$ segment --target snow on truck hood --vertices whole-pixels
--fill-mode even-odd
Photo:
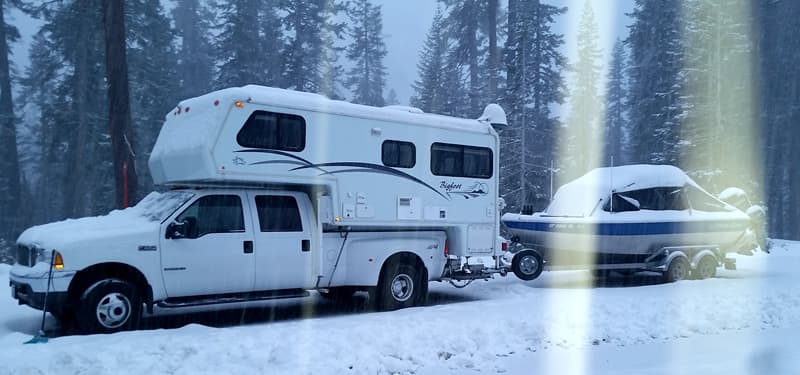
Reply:
[[[18,243],[45,249],[56,249],[67,244],[85,241],[111,239],[136,234],[157,233],[160,223],[180,206],[194,195],[187,191],[171,191],[166,193],[151,192],[136,205],[122,210],[115,210],[105,215],[99,216],[65,220],[32,227],[24,231],[17,240]]]

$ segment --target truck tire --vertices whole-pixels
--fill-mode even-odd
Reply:
[[[668,283],[684,280],[689,277],[690,271],[690,264],[684,257],[678,256],[673,259],[670,263],[667,269],[663,274],[664,281]]]
[[[516,276],[520,279],[527,281],[537,279],[543,270],[543,258],[538,252],[531,250],[524,250],[514,255],[512,262],[512,270]]]
[[[420,273],[414,266],[405,262],[393,261],[387,265],[381,276],[377,287],[374,292],[375,298],[375,308],[379,311],[389,311],[418,305],[424,298],[422,295],[426,289],[422,285]]]
[[[76,321],[78,330],[85,333],[111,333],[138,328],[142,307],[142,301],[136,286],[126,281],[118,279],[103,279],[93,284],[83,293],[78,304]]]
[[[695,268],[692,272],[692,276],[694,279],[701,280],[714,277],[716,274],[717,266],[717,262],[715,258],[711,255],[707,255],[702,257]]]
[[[351,300],[356,290],[351,287],[332,287],[327,289],[327,291],[320,290],[318,291],[321,297],[327,300],[338,303],[343,303],[347,302]]]

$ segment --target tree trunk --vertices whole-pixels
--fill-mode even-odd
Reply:
[[[124,0],[103,0],[103,20],[105,35],[106,69],[108,82],[109,120],[110,134],[112,143],[113,163],[116,191],[116,203],[119,208],[127,207],[136,193],[137,182],[132,142],[131,119],[126,52],[126,44],[124,18]]]
[[[488,72],[489,96],[489,100],[493,102],[497,102],[498,74],[498,64],[499,66],[497,48],[497,22],[498,0],[488,0],[488,14],[489,51]]]
[[[4,9],[5,5],[3,0],[0,0],[0,194],[0,212],[0,238],[14,236],[19,228],[16,217],[20,195],[20,178],[16,134],[16,126],[13,108],[10,71],[8,55],[9,54]]]

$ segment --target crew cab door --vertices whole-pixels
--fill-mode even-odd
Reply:
[[[173,218],[164,223],[161,234],[162,242],[162,272],[168,297],[194,296],[246,292],[252,292],[255,274],[255,261],[253,251],[253,232],[244,194],[227,193],[201,196]]]
[[[248,192],[249,203],[254,207],[251,211],[254,228],[256,269],[255,274],[255,290],[270,290],[304,288],[311,287],[312,261],[310,219],[311,208],[307,198],[301,195],[274,193]]]

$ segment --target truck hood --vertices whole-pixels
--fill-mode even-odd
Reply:
[[[20,244],[50,250],[62,250],[89,243],[94,247],[102,246],[103,244],[116,243],[120,240],[138,237],[156,238],[159,230],[159,222],[153,222],[143,218],[132,217],[124,211],[114,211],[108,215],[66,220],[32,227],[24,231],[16,241]]]
[[[100,216],[66,220],[32,227],[24,231],[16,241],[20,244],[50,250],[54,249],[60,251],[70,247],[83,245],[89,243],[94,247],[106,246],[112,243],[116,247],[123,244],[119,240],[136,240],[139,235],[139,240],[152,241],[157,239],[160,225],[163,220],[194,195],[194,192],[177,190],[164,193],[154,192],[150,193],[135,206],[120,210],[115,210],[105,215]]]

